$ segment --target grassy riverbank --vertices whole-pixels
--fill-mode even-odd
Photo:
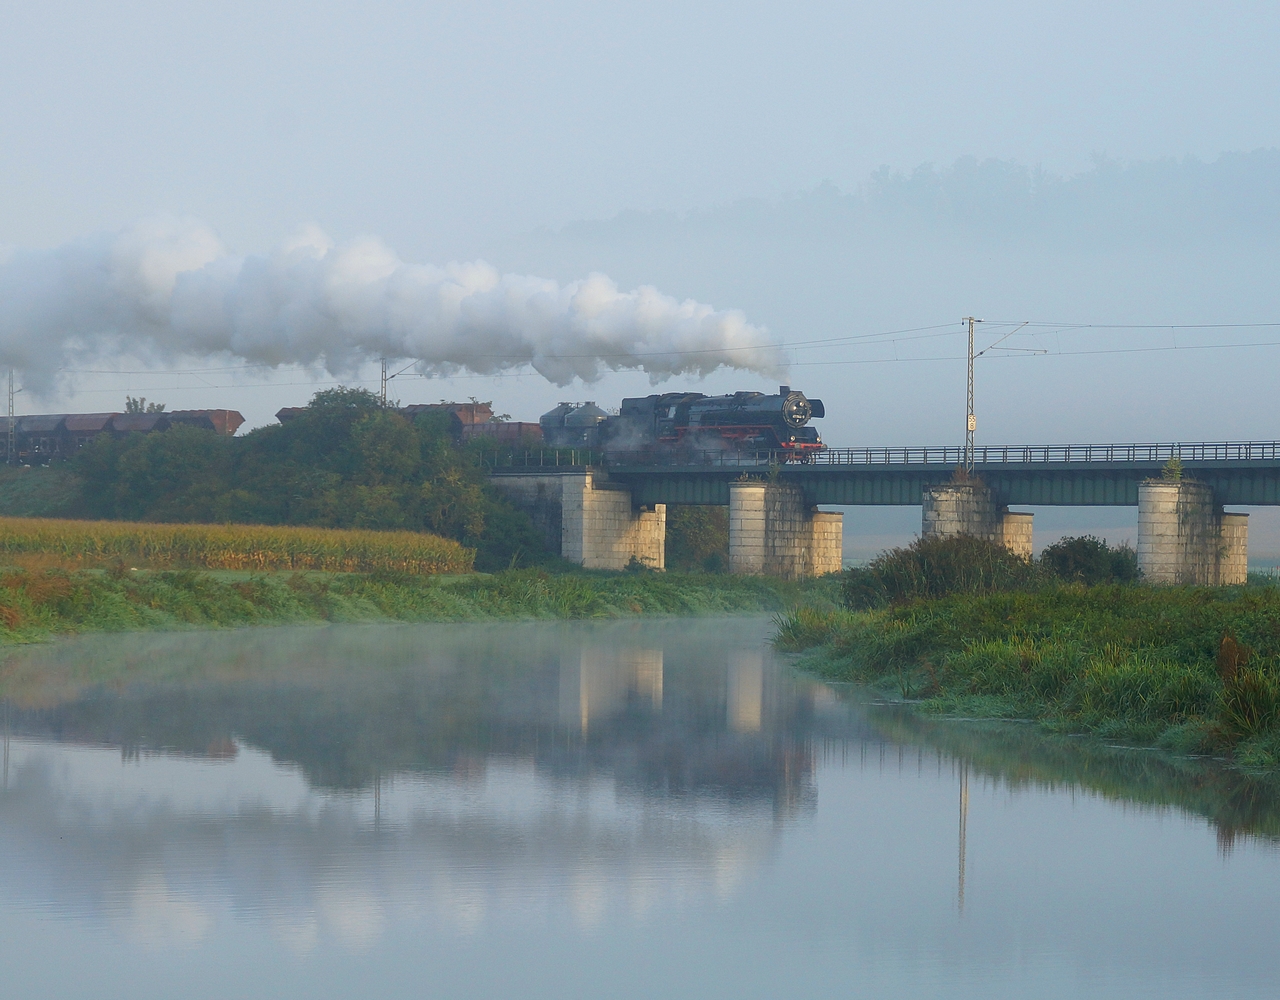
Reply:
[[[516,619],[578,619],[662,615],[744,614],[776,611],[802,603],[833,607],[837,585],[831,580],[796,582],[704,574],[588,573],[551,574],[534,569],[451,577],[398,574],[245,573],[186,571],[37,571],[14,569],[0,575],[0,643],[38,641],[65,633],[343,621],[474,621]]]
[[[1232,588],[1156,588],[1126,585],[1082,586],[1059,585],[1026,592],[960,593],[863,612],[806,608],[781,616],[777,642],[782,649],[810,651],[802,663],[826,677],[878,685],[896,697],[920,702],[925,711],[965,717],[1034,719],[1053,731],[1091,733],[1113,742],[1162,747],[1176,752],[1231,755],[1243,765],[1268,769],[1280,766],[1280,589],[1268,587]]]

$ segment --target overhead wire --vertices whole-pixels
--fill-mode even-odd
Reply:
[[[1139,348],[1124,348],[1075,351],[1035,351],[1036,356],[1062,357],[1165,352],[1176,352],[1263,347],[1280,347],[1280,341],[1230,344],[1174,345]],[[948,361],[965,361],[965,355],[951,355],[907,358],[858,359],[815,362],[791,362],[794,367],[897,363]],[[989,356],[996,359],[1027,358],[1027,353],[1009,354],[1000,353]]]

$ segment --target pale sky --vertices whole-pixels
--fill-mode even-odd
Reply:
[[[838,3],[492,3],[37,3],[7,3],[0,33],[0,178],[8,195],[0,208],[0,237],[23,246],[51,245],[161,211],[204,218],[242,250],[262,249],[299,224],[317,222],[339,238],[375,232],[409,257],[430,259],[485,253],[494,238],[626,210],[702,208],[743,197],[786,195],[828,180],[849,191],[882,164],[902,169],[969,156],[1015,160],[1066,174],[1086,167],[1097,153],[1128,161],[1274,147],[1280,139],[1280,9],[1271,3],[1110,2]]]
[[[570,3],[8,3],[0,23],[0,245],[47,249],[166,214],[203,220],[236,252],[267,252],[304,226],[317,225],[339,242],[374,234],[412,263],[484,259],[500,269],[568,281],[601,270],[627,289],[645,285],[744,314],[787,344],[950,323],[965,315],[1071,324],[1230,324],[1280,322],[1276,272],[1280,251],[1280,8],[1272,3]],[[1053,334],[1055,352],[1178,346],[1157,353],[983,360],[979,375],[979,441],[1273,439],[1275,348],[1201,350],[1214,344],[1280,341],[1280,329]],[[903,359],[956,356],[958,326],[935,344],[797,351],[789,382],[828,401],[824,435],[831,444],[952,443],[963,435],[963,363]],[[116,410],[126,391],[177,404],[239,407],[255,425],[314,392],[313,376],[288,369],[247,385],[242,373],[77,375],[29,410]],[[617,400],[652,389],[641,374],[559,389],[536,376],[397,382],[395,394],[407,402],[476,395],[527,421],[560,399]],[[703,383],[681,376],[669,388],[766,388],[759,376],[719,373]],[[950,192],[938,199],[922,186],[871,180],[882,167],[910,176],[920,168]],[[1064,193],[1035,179],[1038,171],[1077,182]],[[1004,163],[974,173],[961,158]],[[85,369],[136,372],[128,361]]]

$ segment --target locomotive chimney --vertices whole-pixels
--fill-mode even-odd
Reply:
[[[791,389],[790,385],[779,385],[779,395],[784,397],[790,393]]]

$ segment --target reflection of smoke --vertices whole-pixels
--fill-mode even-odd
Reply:
[[[126,904],[116,916],[122,923],[127,936],[135,942],[151,948],[171,948],[176,945],[194,945],[206,936],[212,923],[209,908],[197,900],[186,898],[173,892],[163,877],[154,873],[143,876],[128,895]]]
[[[750,325],[740,312],[672,298],[649,286],[624,293],[603,274],[568,283],[503,273],[482,262],[437,266],[406,263],[377,239],[367,238],[337,248],[320,230],[308,229],[265,256],[232,255],[209,227],[193,221],[164,219],[147,221],[116,235],[65,245],[50,251],[0,253],[0,364],[22,370],[33,388],[48,387],[57,369],[77,355],[116,350],[160,357],[229,355],[264,364],[316,364],[341,373],[377,356],[418,360],[421,371],[492,373],[529,364],[556,384],[596,379],[606,370],[641,369],[655,382],[677,374],[706,374],[722,366],[778,375],[783,366],[780,351],[761,328]]]
[[[302,955],[331,940],[350,952],[366,952],[398,921],[424,918],[469,934],[493,914],[557,912],[580,926],[726,894],[761,869],[775,847],[780,831],[768,806],[703,799],[623,796],[606,776],[566,781],[545,776],[528,761],[493,757],[480,785],[456,782],[450,774],[387,776],[379,794],[322,793],[308,787],[297,769],[277,765],[264,753],[243,744],[236,759],[211,766],[199,760],[148,754],[124,769],[117,750],[14,740],[15,770],[0,811],[0,904],[107,921],[141,946],[164,948],[198,943],[235,915],[258,914],[281,944]]]

